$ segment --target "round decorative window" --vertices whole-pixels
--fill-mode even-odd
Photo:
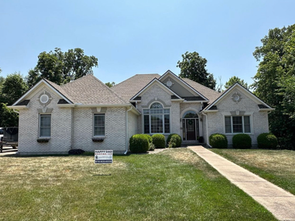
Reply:
[[[232,100],[237,103],[238,102],[241,100],[241,95],[237,93],[235,93],[234,95],[233,93]]]
[[[173,85],[173,82],[169,79],[166,83],[167,86],[170,87]]]
[[[46,104],[49,100],[49,96],[46,94],[44,94],[40,96],[40,101],[42,104]]]

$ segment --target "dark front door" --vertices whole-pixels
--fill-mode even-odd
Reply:
[[[187,140],[196,140],[196,126],[195,124],[196,120],[194,119],[186,119],[186,128],[187,136]]]

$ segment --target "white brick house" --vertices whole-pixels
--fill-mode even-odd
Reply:
[[[19,146],[18,150],[20,154],[41,154],[66,153],[71,149],[82,149],[88,151],[99,149],[112,149],[116,153],[126,153],[129,148],[129,139],[133,134],[140,133],[154,134],[161,133],[167,136],[172,132],[181,135],[184,143],[196,143],[199,137],[203,137],[205,143],[208,144],[208,137],[213,133],[222,133],[227,135],[230,145],[232,136],[237,133],[246,133],[251,136],[253,145],[255,145],[257,136],[261,133],[268,132],[268,113],[272,108],[240,85],[236,84],[221,94],[189,79],[183,79],[178,77],[169,70],[161,76],[157,74],[146,74],[136,75],[116,85],[110,89],[92,75],[88,75],[65,85],[59,86],[45,79],[39,82],[9,108],[19,109]]]

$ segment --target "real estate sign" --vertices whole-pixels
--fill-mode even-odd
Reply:
[[[95,150],[95,154],[94,159],[96,164],[105,164],[112,163],[113,161],[113,150]]]

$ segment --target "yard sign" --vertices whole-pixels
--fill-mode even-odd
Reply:
[[[95,150],[95,154],[94,159],[96,164],[105,164],[112,163],[113,161],[113,150]]]

